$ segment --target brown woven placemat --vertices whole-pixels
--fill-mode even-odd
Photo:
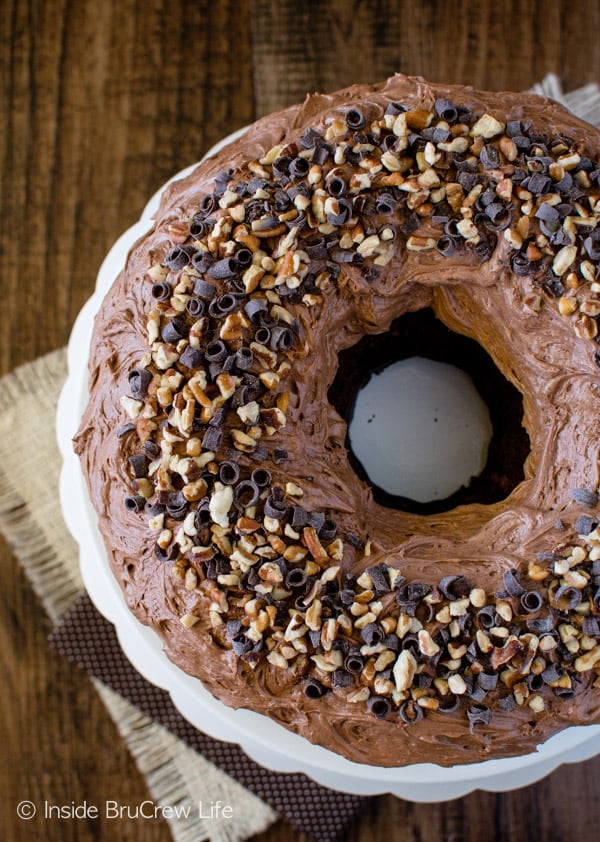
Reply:
[[[50,644],[63,655],[111,688],[152,718],[273,807],[280,816],[319,842],[329,842],[346,837],[349,826],[372,799],[344,794],[323,787],[302,774],[286,774],[271,772],[250,759],[236,744],[215,740],[194,728],[177,710],[167,692],[152,685],[133,668],[122,651],[112,624],[102,617],[87,595],[82,594],[50,636]]]

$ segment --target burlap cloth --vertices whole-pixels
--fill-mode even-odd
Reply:
[[[67,530],[61,515],[58,493],[60,458],[55,437],[55,411],[59,393],[66,377],[66,355],[63,348],[21,367],[0,381],[0,527],[53,622],[58,625],[68,611],[91,611],[89,602],[80,599],[83,589],[78,567],[78,548]],[[221,753],[194,734],[181,717],[171,715],[170,709],[151,704],[143,686],[124,681],[122,672],[104,673],[105,682],[93,679],[96,688],[139,767],[157,804],[210,803],[236,804],[233,818],[174,818],[169,820],[175,842],[238,842],[267,828],[277,817],[276,810],[224,771],[223,767],[240,778],[240,761],[233,761],[224,743]],[[325,788],[300,783],[282,796],[271,779],[257,789],[295,824],[319,836],[332,839],[336,831],[341,831],[364,800],[335,796],[340,808],[331,827],[319,833],[306,820],[306,803],[332,796]],[[600,127],[600,90],[595,83],[563,95],[557,78],[551,74],[533,90],[559,100],[581,117]],[[96,675],[107,665],[94,659],[87,640],[82,648],[69,649],[68,623],[55,634],[61,649]],[[169,731],[107,686],[116,686],[169,727]],[[86,614],[90,623],[100,622],[101,634],[111,635],[101,618]],[[34,453],[28,446],[33,437],[37,445]],[[19,422],[24,416],[29,419],[27,428]],[[40,465],[39,452],[44,454],[44,464]],[[272,776],[281,780],[290,776]],[[201,751],[212,757],[212,763]]]

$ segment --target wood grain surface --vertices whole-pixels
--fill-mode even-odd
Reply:
[[[0,278],[1,308],[0,373],[66,343],[75,316],[91,292],[99,264],[116,237],[137,218],[148,196],[175,171],[194,161],[218,138],[263,114],[303,98],[307,91],[329,91],[356,81],[373,82],[394,71],[495,89],[525,89],[551,71],[558,73],[566,90],[600,78],[600,6],[596,1],[450,2],[335,1],[153,0],[0,0]],[[62,804],[118,800],[133,805],[149,797],[144,782],[87,679],[46,647],[49,624],[6,545],[0,543],[0,839],[9,842],[44,838],[49,842],[108,840],[165,842],[171,838],[165,822],[17,820],[16,803],[25,798]],[[454,840],[576,840],[595,837],[600,820],[600,759],[561,769],[539,784],[508,794],[477,793],[449,804],[415,805],[389,797],[377,799],[349,835],[348,840]],[[280,822],[256,840],[272,842],[305,838]]]

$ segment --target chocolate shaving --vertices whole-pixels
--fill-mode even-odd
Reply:
[[[210,363],[218,363],[223,361],[227,356],[227,348],[222,340],[215,340],[207,345],[204,355],[205,359]]]
[[[366,124],[366,120],[362,112],[358,108],[353,108],[346,113],[346,122],[349,128],[356,131],[362,129]]]
[[[208,427],[202,439],[202,449],[205,451],[211,451],[215,452],[219,450],[223,437],[223,432],[221,429],[214,427]]]
[[[195,249],[190,246],[175,246],[167,255],[164,262],[167,267],[173,270],[180,270],[189,264],[192,254],[195,253]]]
[[[146,368],[135,368],[129,372],[128,377],[129,386],[132,396],[137,399],[144,398],[146,397],[148,388],[153,376],[151,372]]]
[[[398,711],[400,719],[407,724],[415,724],[423,718],[423,709],[417,704],[411,700],[407,700],[401,704]]]
[[[470,586],[465,576],[461,575],[451,575],[443,578],[439,583],[438,587],[443,596],[450,600],[455,600],[460,598],[468,593],[470,589]]]
[[[345,688],[353,684],[354,682],[352,675],[344,669],[337,669],[332,673],[331,680],[332,687],[338,689]]]
[[[222,461],[219,467],[219,477],[221,482],[225,485],[235,485],[239,478],[240,474],[240,468],[235,462],[227,461]]]
[[[446,714],[453,713],[458,710],[460,706],[460,702],[458,697],[452,694],[448,694],[441,698],[438,707],[438,712]]]
[[[251,476],[251,480],[260,488],[265,488],[271,485],[272,479],[271,475],[269,471],[263,468],[258,468],[253,470]]]
[[[574,610],[581,602],[582,598],[581,592],[576,588],[569,586],[560,586],[554,594],[554,605],[562,611],[567,612]]]
[[[215,285],[202,279],[195,280],[194,289],[194,294],[203,299],[207,300],[211,300],[217,295],[217,289]]]
[[[192,369],[198,369],[201,365],[203,361],[203,355],[199,350],[189,345],[185,349],[179,358],[179,363],[185,367]]]
[[[525,612],[532,613],[537,611],[543,606],[543,599],[540,593],[534,590],[530,590],[523,593],[520,598],[520,603]]]
[[[359,650],[355,649],[351,649],[348,653],[345,659],[344,666],[347,671],[352,674],[360,674],[364,665],[364,659]]]
[[[547,617],[530,619],[526,621],[527,628],[536,633],[550,632],[554,627],[555,623],[552,615]]]
[[[577,488],[572,490],[572,498],[579,504],[588,508],[594,508],[598,505],[599,499],[598,494],[590,490],[582,488]]]
[[[387,717],[391,709],[391,704],[387,698],[379,696],[371,696],[367,702],[367,709],[378,719],[383,719]]]
[[[295,589],[302,587],[307,582],[307,576],[301,568],[295,568],[288,572],[285,578],[285,582],[286,586]]]
[[[125,508],[131,511],[139,513],[144,510],[146,502],[145,498],[140,495],[133,495],[125,498],[124,501]]]
[[[239,507],[244,508],[255,505],[258,501],[260,492],[259,488],[256,483],[251,480],[246,480],[239,483],[234,490],[234,499]],[[266,503],[265,505],[265,514],[266,512]]]
[[[520,597],[525,593],[525,589],[519,581],[517,570],[509,570],[504,573],[503,579],[505,587],[510,596],[515,597]]]
[[[164,342],[176,345],[179,341],[187,336],[189,329],[183,318],[176,317],[166,322],[161,331],[161,336]]]
[[[458,109],[456,105],[448,100],[443,98],[437,98],[434,104],[435,113],[443,120],[451,124],[455,122],[458,118]]]
[[[165,302],[169,300],[171,296],[172,292],[172,288],[170,284],[166,282],[155,283],[152,287],[152,297],[156,300],[160,302]]]
[[[228,257],[213,263],[207,272],[208,276],[217,280],[224,280],[234,277],[238,271],[238,266],[234,257]]]
[[[305,683],[303,691],[305,696],[310,699],[320,699],[327,691],[325,687],[320,682],[313,678],[308,678]]]
[[[133,471],[133,476],[136,478],[143,478],[148,476],[148,463],[146,457],[143,453],[138,453],[129,457],[128,461]]]
[[[382,628],[376,623],[368,623],[361,631],[361,637],[367,646],[375,646],[383,640],[385,634]]]
[[[466,712],[470,725],[471,729],[477,725],[488,725],[490,717],[490,712],[489,708],[479,704],[469,707]]]

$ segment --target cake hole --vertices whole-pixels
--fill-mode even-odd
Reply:
[[[489,355],[476,341],[453,332],[437,319],[431,309],[400,316],[385,334],[364,336],[356,345],[339,353],[339,369],[329,392],[329,401],[348,423],[346,445],[353,470],[371,486],[375,501],[387,507],[422,514],[445,512],[459,505],[475,503],[490,504],[505,498],[524,478],[523,466],[531,447],[523,425],[523,405],[520,393],[500,372]],[[401,413],[407,394],[411,402],[407,412]]]
[[[420,357],[410,357],[398,361],[371,375],[364,387],[356,395],[348,431],[351,450],[362,466],[371,483],[393,496],[409,497],[419,503],[442,500],[452,495],[481,473],[486,464],[489,445],[493,431],[488,409],[467,373],[454,365]]]

